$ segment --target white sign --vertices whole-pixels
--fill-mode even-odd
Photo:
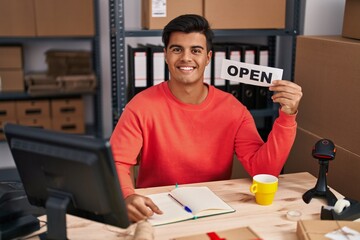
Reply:
[[[167,7],[166,8],[167,1],[165,0],[152,0],[152,17],[166,17],[166,13]]]
[[[260,65],[256,65],[242,62],[225,59],[223,59],[222,63],[221,74],[221,78],[232,81],[253,85],[266,87],[270,86],[273,80],[281,80],[283,73],[283,69],[269,67]]]

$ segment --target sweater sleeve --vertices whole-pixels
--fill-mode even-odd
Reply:
[[[133,112],[127,108],[125,108],[110,138],[110,142],[112,149],[116,169],[123,194],[124,198],[135,193],[130,168],[136,164],[136,160],[141,148],[142,144],[142,135],[138,124],[137,123],[137,118]]]
[[[279,110],[279,117],[274,122],[273,127],[268,137],[267,142],[264,143],[261,139],[257,131],[255,124],[251,115],[248,111],[241,125],[238,130],[235,142],[235,151],[239,160],[240,160],[246,171],[252,176],[263,173],[271,174],[277,176],[279,175],[287,159],[295,139],[297,124],[295,120],[297,114],[289,115]]]

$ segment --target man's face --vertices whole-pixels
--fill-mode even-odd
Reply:
[[[165,50],[165,58],[169,68],[171,81],[176,81],[177,83],[188,84],[203,82],[205,68],[210,61],[212,53],[211,51],[207,52],[206,38],[204,34],[198,33],[193,33],[173,32],[170,37],[168,46]]]

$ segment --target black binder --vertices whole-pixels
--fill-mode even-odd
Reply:
[[[221,79],[220,76],[221,71],[222,59],[224,59],[228,58],[228,50],[227,45],[218,44],[214,44],[212,50],[213,52],[211,60],[211,85],[215,86],[217,88],[228,92],[229,88],[229,82],[230,81]]]
[[[257,86],[255,88],[255,108],[258,109],[262,109],[267,108],[268,104],[269,96],[269,91],[267,87],[263,87]],[[269,54],[268,53],[268,47],[263,45],[256,45],[255,48],[255,64],[260,65],[268,66],[268,59]],[[266,56],[261,56],[264,54]],[[263,58],[267,58],[267,59],[265,59]]]
[[[164,50],[164,46],[159,45],[147,44],[143,47],[147,48],[147,84],[148,86],[152,86],[161,82],[169,80],[169,74],[168,67],[165,61]],[[161,61],[161,63],[158,62]],[[160,64],[162,65],[157,65]]]
[[[127,86],[128,102],[134,96],[141,91],[147,88],[148,87],[147,76],[148,69],[147,68],[147,48],[143,46],[133,47],[130,45],[128,45],[128,88]],[[141,73],[142,76],[137,76]]]

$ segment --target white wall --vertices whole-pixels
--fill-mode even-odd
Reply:
[[[341,35],[342,29],[343,20],[344,12],[345,0],[306,0],[305,6],[304,21],[304,35]]]

